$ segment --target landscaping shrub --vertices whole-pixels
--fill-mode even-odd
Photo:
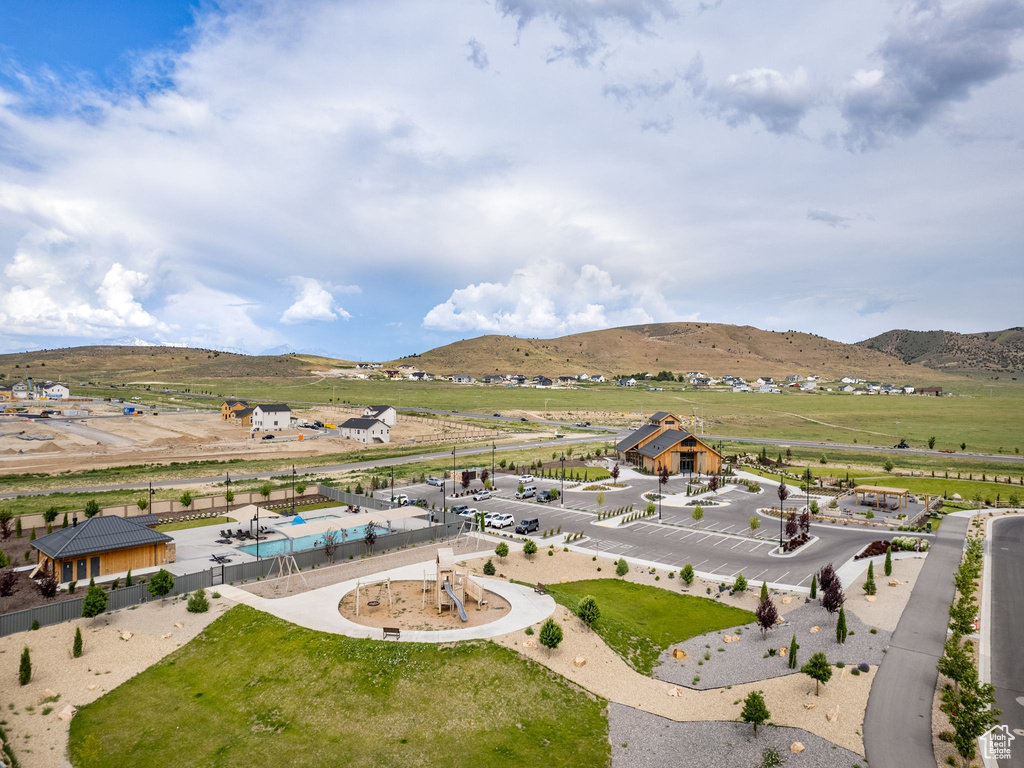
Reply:
[[[845,643],[848,633],[844,607],[840,607],[836,628],[836,638],[838,643]]]
[[[91,582],[87,594],[82,605],[82,618],[93,618],[101,614],[106,610],[107,602],[107,594],[99,587]]]
[[[539,642],[544,646],[550,650],[557,648],[563,638],[563,631],[560,625],[552,619],[548,617],[542,625],[539,635]]]
[[[810,587],[810,599],[816,599],[817,595],[817,573],[812,574],[812,579]]]
[[[81,657],[83,650],[83,641],[80,627],[76,627],[75,637],[73,643],[73,657],[77,658]]]
[[[758,691],[751,691],[744,700],[744,705],[740,714],[740,718],[743,722],[748,723],[753,725],[754,735],[756,739],[758,726],[769,720],[771,715],[765,704],[762,692]]]
[[[486,562],[483,567],[483,573],[488,576],[492,576],[496,573],[496,569],[490,557]]]
[[[864,591],[869,595],[875,595],[877,591],[877,587],[874,579],[873,562],[870,562],[867,570],[867,574],[865,582],[863,586]]]
[[[187,611],[191,613],[203,613],[209,611],[209,603],[204,589],[200,588],[194,592],[188,600]]]
[[[816,652],[811,656],[809,661],[801,668],[801,672],[815,680],[816,684],[815,691],[815,696],[819,695],[819,686],[828,682],[832,674],[832,669],[824,653],[820,652]]]
[[[797,651],[799,646],[794,632],[791,642],[788,654],[788,669],[797,669]]]
[[[153,596],[163,598],[174,589],[174,580],[172,575],[165,569],[161,568],[149,581],[147,589]]]
[[[891,576],[892,572],[892,557],[891,559],[892,547],[886,547],[886,555],[884,565],[884,574],[887,576]]]
[[[507,542],[499,542],[495,549],[495,554],[500,558],[505,558],[509,553],[509,548]]]
[[[747,580],[741,572],[737,577],[734,584],[733,589],[734,592],[742,592],[746,591],[747,587]]]
[[[600,616],[600,610],[596,600],[593,596],[585,596],[579,603],[576,611],[577,615],[588,627],[592,627]]]
[[[21,656],[19,668],[19,684],[22,686],[26,685],[31,681],[32,671],[32,667],[29,648],[25,646]]]
[[[616,574],[621,577],[625,576],[629,569],[628,563],[626,562],[624,558],[620,558],[616,564]]]
[[[695,576],[694,570],[692,564],[687,563],[680,572],[680,576],[687,586],[690,586],[694,580]]]

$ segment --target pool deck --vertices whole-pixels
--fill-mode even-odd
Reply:
[[[343,597],[357,586],[357,578],[285,598],[266,599],[230,585],[221,585],[217,588],[224,598],[250,606],[301,626],[316,630],[358,638],[381,639],[382,629],[358,624],[341,616],[338,607]],[[463,629],[423,630],[401,630],[401,641],[438,643],[498,637],[539,623],[553,613],[556,603],[550,596],[536,594],[532,588],[497,579],[472,576],[487,589],[508,601],[511,611],[494,622]],[[364,582],[389,577],[396,581],[422,579],[424,571],[433,572],[435,560],[425,561],[388,570],[360,579]],[[458,561],[464,561],[492,554],[491,550],[459,556]],[[301,582],[301,575],[291,577]]]

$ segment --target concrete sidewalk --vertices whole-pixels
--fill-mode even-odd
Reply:
[[[953,574],[962,557],[967,520],[948,515],[932,543],[918,579],[871,689],[864,722],[864,741],[866,755],[871,766],[902,766],[906,768],[934,768],[936,764],[932,742],[932,706],[938,675],[936,666],[947,637],[949,607],[954,595]]]

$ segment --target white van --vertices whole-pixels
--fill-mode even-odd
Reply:
[[[518,492],[514,495],[516,499],[524,499],[529,498],[535,496],[537,490],[535,486],[529,485],[528,486],[524,486],[522,492]]]

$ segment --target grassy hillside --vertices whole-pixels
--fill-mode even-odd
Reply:
[[[909,365],[894,356],[862,346],[845,344],[807,333],[763,331],[753,327],[703,323],[660,323],[594,331],[550,339],[525,339],[496,335],[468,339],[437,348],[417,356],[395,360],[394,364],[408,363],[434,373],[466,373],[476,375],[519,372],[524,374],[571,375],[580,372],[609,374],[644,371],[702,371],[718,375],[730,373],[747,377],[816,373],[832,377],[849,375],[895,382],[947,379],[946,375],[918,365]]]
[[[1024,371],[1024,328],[1016,327],[1001,331],[966,334],[944,331],[925,331],[893,330],[858,343],[862,347],[894,356],[908,364],[920,364],[939,370],[962,372],[974,372],[987,371],[1011,373]]]

